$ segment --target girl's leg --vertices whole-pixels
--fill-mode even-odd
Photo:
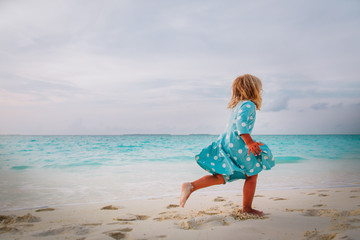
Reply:
[[[252,209],[252,203],[254,196],[256,187],[257,179],[258,175],[255,175],[251,176],[247,176],[244,184],[243,191],[243,207],[242,212],[245,213],[255,214],[256,215],[263,216],[263,212],[258,210]]]
[[[182,184],[180,200],[180,206],[183,207],[191,193],[199,189],[207,187],[214,185],[224,184],[226,182],[225,181],[222,175],[218,174],[216,175],[207,175],[195,181],[191,182],[192,183],[188,182]]]

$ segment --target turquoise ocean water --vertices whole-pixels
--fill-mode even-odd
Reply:
[[[0,136],[0,210],[4,210],[74,204],[82,204],[98,202],[109,202],[140,198],[147,198],[169,196],[178,196],[181,182],[195,180],[207,173],[195,163],[194,156],[219,136],[211,135],[122,135],[120,136]],[[257,140],[264,142],[271,148],[277,165],[270,171],[260,172],[257,192],[266,189],[323,188],[347,186],[360,186],[360,135],[261,135],[252,137]],[[241,191],[243,182],[238,181],[225,185],[204,189],[203,192],[215,192]]]

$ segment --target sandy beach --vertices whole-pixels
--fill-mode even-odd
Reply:
[[[360,239],[360,187],[345,187],[343,188],[280,190],[258,190],[254,199],[254,207],[263,211],[267,214],[262,218],[238,213],[242,200],[242,195],[233,193],[217,195],[204,194],[201,190],[193,194],[184,209],[178,206],[178,197],[157,198],[115,202],[110,204],[96,204],[61,206],[51,206],[42,208],[0,212],[0,239],[96,239],[231,239]]]

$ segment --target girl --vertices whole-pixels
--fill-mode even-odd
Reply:
[[[245,179],[243,190],[243,205],[242,212],[262,216],[263,212],[256,210],[252,208],[252,203],[255,191],[257,179],[257,175],[262,169],[269,170],[275,165],[274,159],[270,150],[265,144],[254,141],[250,135],[255,123],[256,110],[260,110],[262,101],[261,93],[262,91],[262,83],[258,78],[249,74],[245,74],[235,79],[232,86],[232,97],[227,107],[233,110],[226,130],[218,139],[209,146],[201,151],[195,158],[198,164],[212,175],[207,175],[195,181],[183,183],[181,191],[180,202],[181,207],[183,207],[191,193],[199,189],[240,179]]]

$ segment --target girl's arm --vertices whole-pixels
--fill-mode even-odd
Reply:
[[[247,146],[249,147],[248,156],[250,155],[250,151],[251,152],[256,156],[261,153],[262,150],[260,148],[261,145],[265,145],[262,143],[256,142],[251,138],[250,134],[241,134],[241,136]]]

